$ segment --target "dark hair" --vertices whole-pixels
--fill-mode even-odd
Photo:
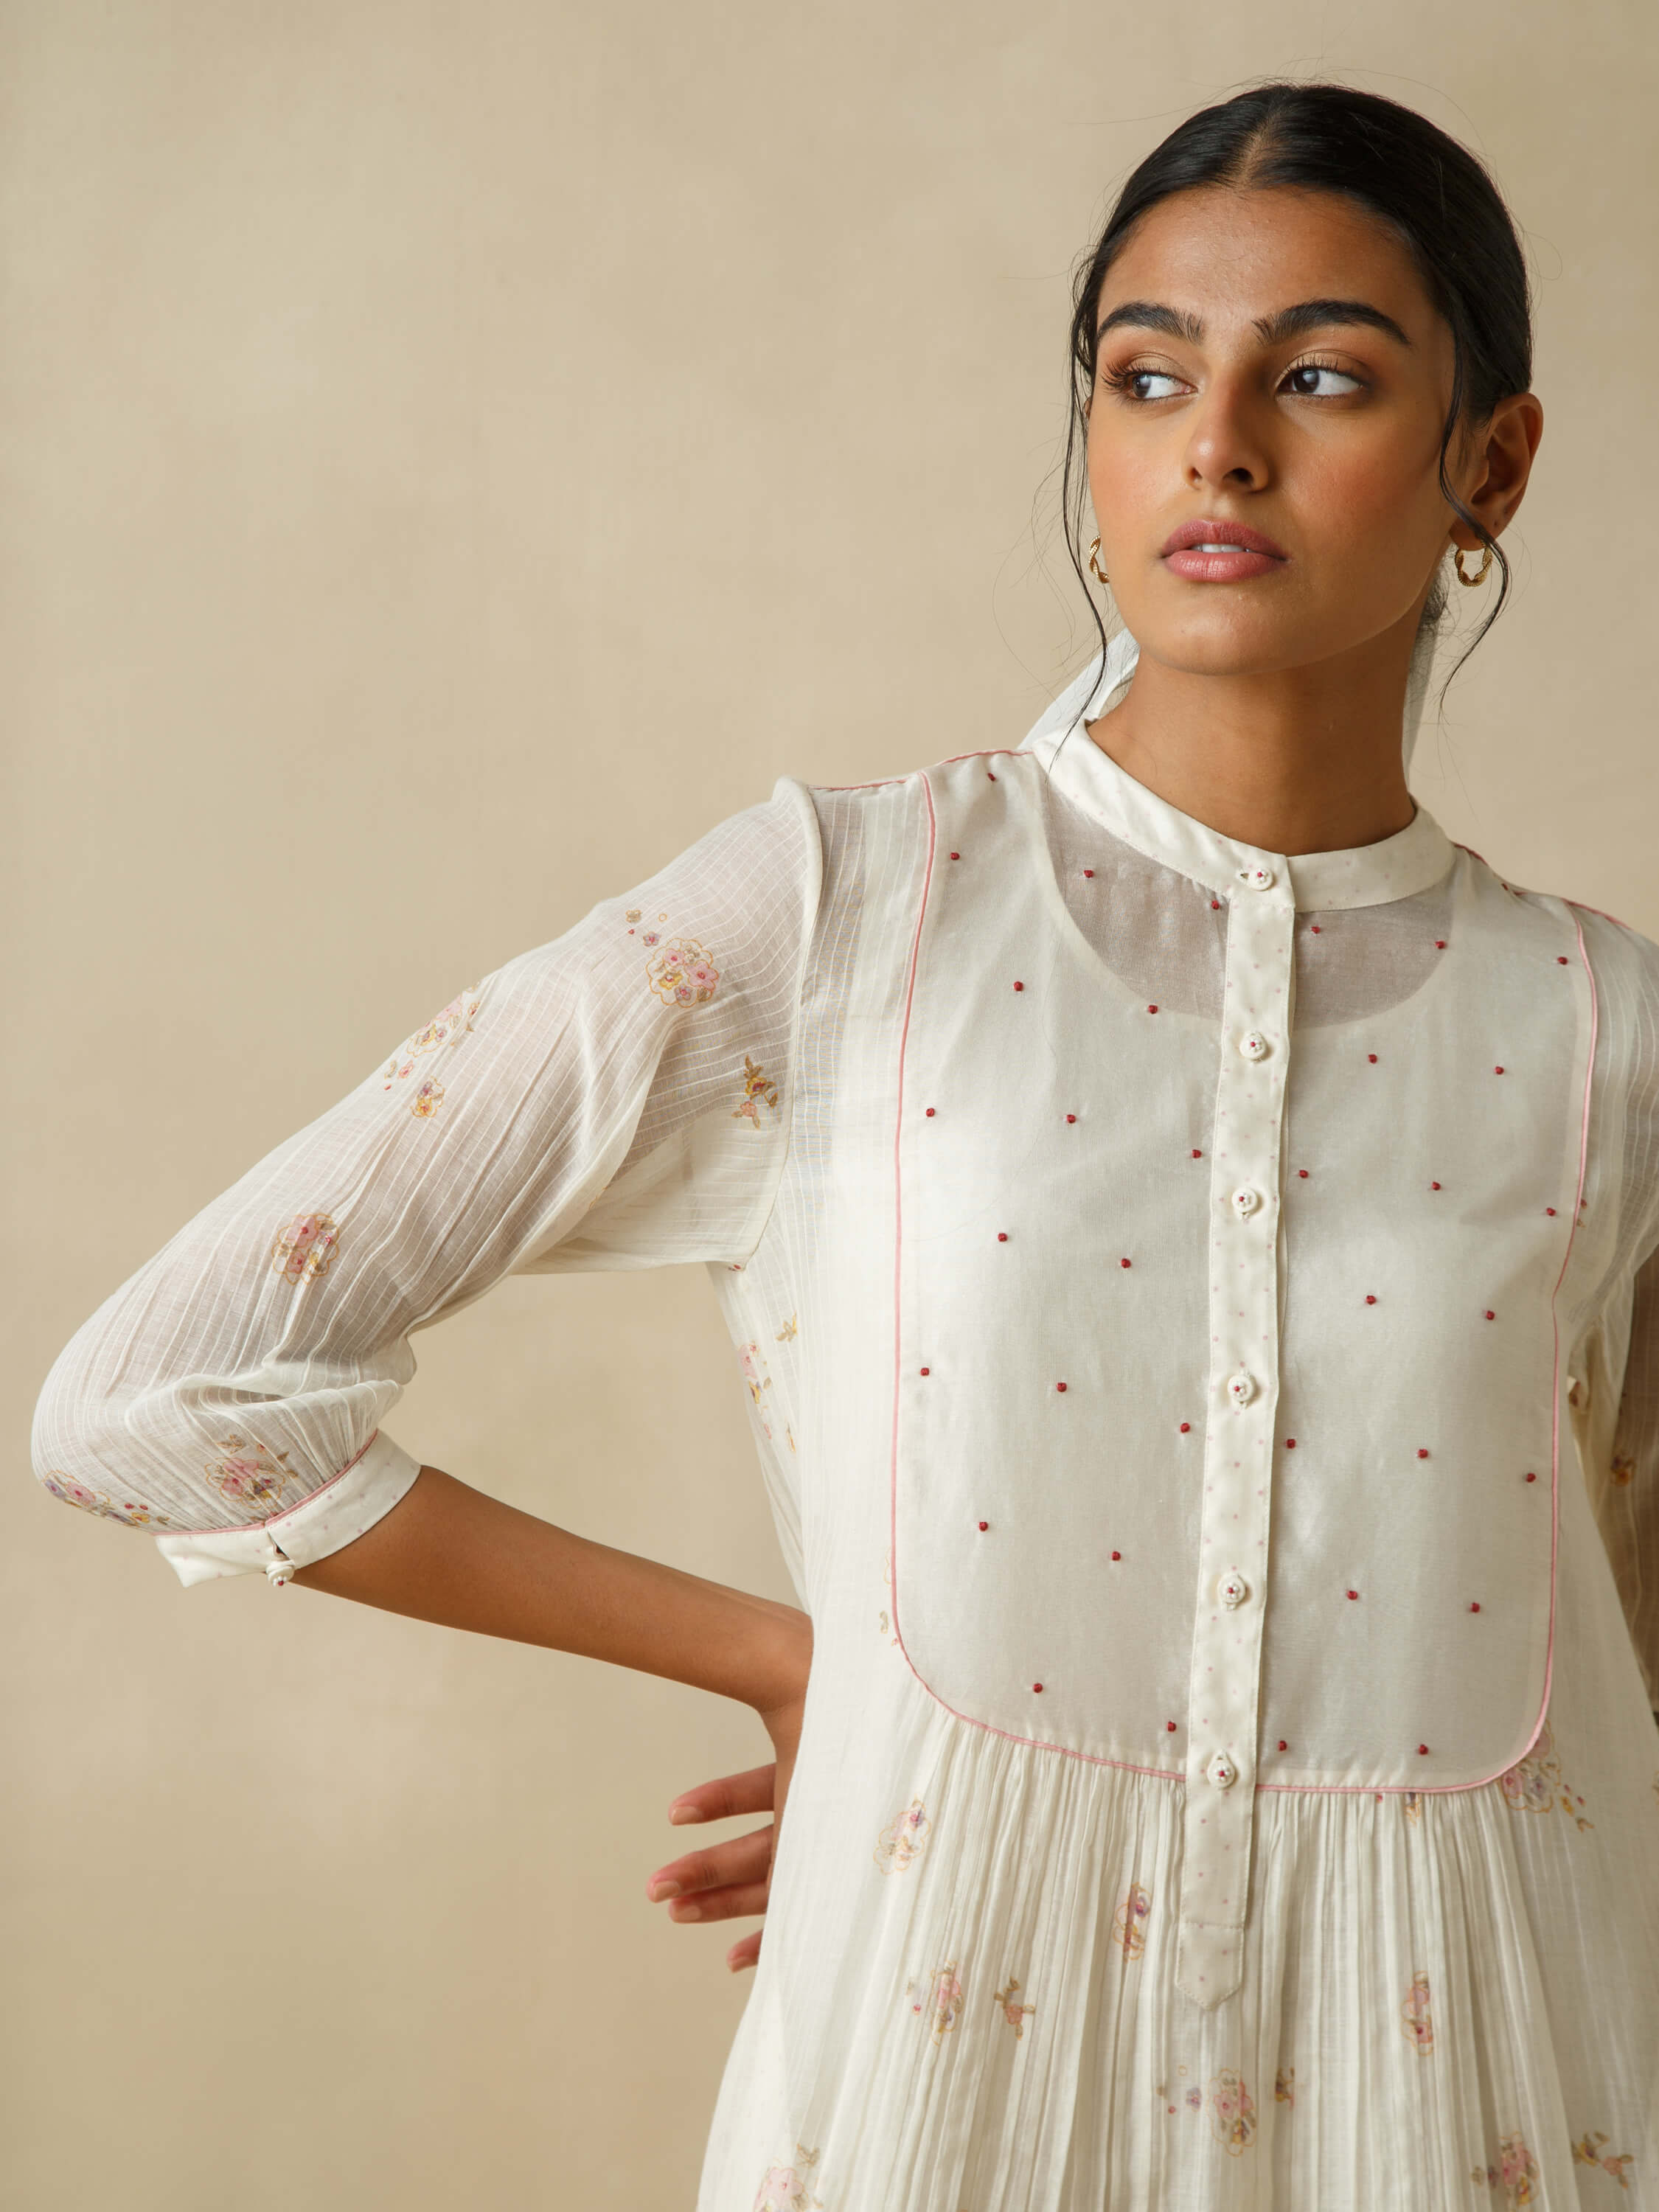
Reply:
[[[1067,548],[1105,648],[1107,632],[1085,575],[1080,540],[1086,481],[1085,400],[1094,388],[1098,298],[1108,270],[1140,217],[1174,193],[1200,186],[1289,187],[1340,194],[1383,221],[1407,246],[1453,335],[1455,368],[1437,463],[1440,489],[1454,509],[1493,550],[1503,575],[1498,599],[1450,675],[1485,635],[1508,597],[1512,572],[1502,549],[1455,494],[1446,477],[1446,456],[1460,417],[1484,422],[1500,398],[1529,389],[1532,360],[1530,299],[1526,268],[1514,225],[1493,179],[1472,154],[1417,112],[1388,99],[1332,82],[1271,82],[1191,114],[1138,165],[1121,191],[1097,241],[1075,270],[1070,340],[1072,399],[1061,484]],[[1441,574],[1425,606],[1422,626],[1438,623],[1446,609],[1445,578]]]

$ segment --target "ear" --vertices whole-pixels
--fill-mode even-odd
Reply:
[[[1494,538],[1511,522],[1524,496],[1543,427],[1543,407],[1535,392],[1513,394],[1499,401],[1486,422],[1473,426],[1463,441],[1462,488],[1464,501]],[[1449,526],[1451,541],[1464,550],[1479,550],[1483,540],[1460,519]]]

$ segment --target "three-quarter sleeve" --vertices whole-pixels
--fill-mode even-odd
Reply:
[[[281,1144],[195,1216],[89,1316],[54,1360],[35,1406],[31,1446],[35,1478],[63,1502],[149,1532],[183,1583],[262,1570],[275,1582],[349,1542],[396,1505],[421,1466],[380,1425],[416,1370],[409,1339],[513,1273],[745,1259],[765,1226],[787,1148],[802,969],[820,887],[817,819],[804,787],[784,778],[769,801],[728,819],[632,893],[601,902],[573,928],[467,985],[333,1106]]]
[[[1656,1249],[1635,1272],[1631,1297],[1628,1345],[1609,1451],[1591,1495],[1651,1708],[1659,1713],[1659,1249]]]

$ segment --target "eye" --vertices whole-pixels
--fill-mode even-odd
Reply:
[[[1318,397],[1337,397],[1363,388],[1360,380],[1338,368],[1333,364],[1310,362],[1298,364],[1287,373],[1285,381],[1298,396]],[[1327,379],[1324,388],[1321,390],[1319,381]]]
[[[1171,372],[1130,364],[1119,367],[1101,367],[1100,380],[1118,397],[1132,403],[1149,403],[1168,398],[1186,387],[1184,380]]]

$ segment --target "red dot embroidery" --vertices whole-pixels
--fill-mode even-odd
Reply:
[[[1146,1011],[1151,1014],[1155,1014],[1158,1010],[1158,1004],[1148,1004]]]
[[[988,771],[988,779],[993,781],[997,781],[994,772]]]
[[[930,1376],[931,1370],[929,1366],[924,1365],[919,1369],[920,1375],[925,1377]]]
[[[1054,1387],[1059,1393],[1065,1393],[1069,1386],[1063,1381],[1059,1381]]]
[[[1008,1242],[1007,1232],[998,1232],[997,1241],[1001,1242]]]
[[[1284,1751],[1289,1747],[1285,1740],[1281,1739],[1278,1741],[1278,1750]]]
[[[1471,1601],[1469,1610],[1474,1613],[1478,1613],[1482,1609],[1479,1601]]]
[[[1175,1732],[1176,1728],[1176,1723],[1170,1719],[1166,1723],[1166,1731],[1170,1732]]]
[[[930,1118],[934,1117],[936,1111],[935,1108],[930,1107],[926,1109],[926,1117]]]
[[[1309,1171],[1304,1168],[1297,1170],[1299,1179],[1307,1179],[1309,1176]]]
[[[1431,1189],[1434,1191],[1437,1191],[1441,1189],[1442,1186],[1437,1180],[1431,1183]]]
[[[1350,1600],[1357,1600],[1359,1595],[1356,1589],[1348,1589],[1346,1594]]]
[[[1190,1423],[1183,1420],[1179,1425],[1179,1432],[1183,1434],[1190,1432]]]
[[[1495,1073],[1500,1075],[1505,1072],[1503,1065],[1499,1064],[1495,1066],[1494,1070]]]
[[[1078,1116],[1073,1113],[1067,1113],[1066,1119],[1068,1124],[1074,1124]]]
[[[956,851],[951,851],[949,856],[951,860],[959,860],[961,856],[959,852]]]
[[[1085,878],[1092,878],[1095,872],[1091,868],[1085,868],[1082,872]]]
[[[1114,1550],[1110,1555],[1112,1560],[1116,1561],[1121,1560],[1121,1551]]]
[[[1297,1439],[1293,1437],[1287,1437],[1285,1441],[1285,1446],[1286,1449],[1297,1448]]]
[[[1365,1302],[1368,1305],[1373,1305],[1377,1302],[1374,1294],[1366,1294]]]
[[[1120,1266],[1125,1269],[1129,1268],[1132,1263],[1127,1257],[1121,1258]]]
[[[1016,992],[1023,992],[1024,986],[1022,981],[1014,981],[1013,988]]]
[[[1377,1060],[1377,1056],[1375,1053],[1368,1054],[1368,1059],[1371,1064],[1376,1064]]]
[[[1445,949],[1446,944],[1446,940],[1435,940],[1436,949]]]
[[[1537,1479],[1535,1473],[1532,1472],[1528,1472],[1523,1479],[1528,1483],[1535,1482]]]
[[[1547,1216],[1553,1217],[1556,1212],[1556,1209],[1552,1206],[1547,1206],[1545,1210]]]
[[[1418,1448],[1417,1455],[1419,1460],[1425,1460],[1430,1455],[1427,1448]]]
[[[1310,925],[1311,933],[1322,933],[1321,926],[1317,925]]]
[[[988,1528],[988,1522],[984,1520],[980,1520],[977,1524],[978,1528],[981,1532],[986,1531]]]
[[[1218,910],[1221,903],[1218,899],[1212,897],[1211,907],[1212,910]]]
[[[1200,1149],[1197,1148],[1192,1148],[1191,1157],[1195,1159],[1200,1158],[1203,1156]]]
[[[1041,1692],[1044,1687],[1042,1682],[1034,1682],[1031,1686],[1034,1692]]]
[[[1485,1318],[1490,1321],[1495,1318],[1495,1315],[1492,1310],[1485,1310]]]
[[[1419,1743],[1418,1749],[1419,1754],[1426,1755],[1429,1751],[1429,1747],[1424,1743]]]
[[[1567,956],[1557,956],[1558,964],[1569,964]]]

